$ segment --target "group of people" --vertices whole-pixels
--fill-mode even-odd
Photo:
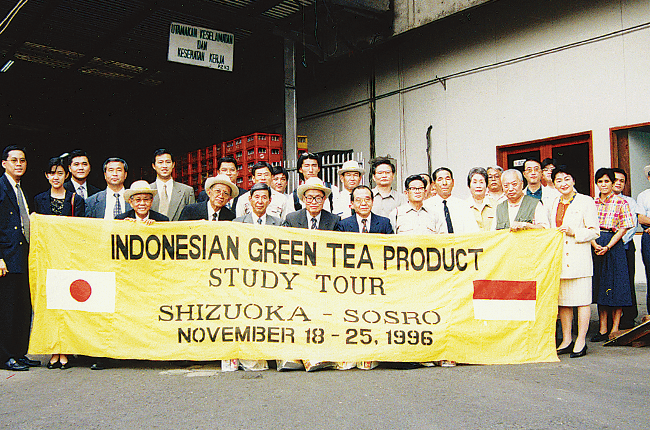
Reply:
[[[596,199],[577,193],[572,174],[552,160],[526,160],[523,170],[475,167],[468,172],[467,183],[471,196],[466,200],[454,196],[454,176],[449,168],[439,167],[430,175],[425,173],[408,176],[404,182],[404,193],[394,189],[395,165],[389,158],[377,158],[370,163],[370,178],[376,184],[374,188],[362,184],[366,170],[355,161],[346,161],[338,172],[342,188],[320,180],[321,160],[317,154],[303,153],[296,162],[301,185],[287,194],[288,174],[283,168],[259,161],[252,168],[253,187],[248,191],[237,186],[238,169],[235,158],[225,156],[218,160],[218,174],[205,180],[204,191],[195,199],[194,189],[173,179],[174,157],[168,150],[160,149],[153,153],[152,166],[157,176],[153,183],[138,179],[125,189],[128,165],[124,158],[108,158],[102,165],[106,187],[101,189],[88,183],[90,159],[84,151],[78,150],[50,160],[44,174],[51,187],[34,198],[32,211],[42,214],[128,220],[148,224],[156,222],[192,220],[229,221],[254,224],[361,233],[398,234],[456,234],[507,229],[513,231],[535,228],[557,228],[565,234],[559,301],[559,313],[563,335],[557,354],[570,353],[572,358],[584,356],[587,350],[586,339],[592,301],[599,305],[600,331],[591,341],[601,341],[637,316],[633,281],[634,245],[631,239],[638,219],[646,230],[643,236],[644,261],[650,266],[650,190],[640,194],[638,205],[628,197],[620,195],[628,176],[620,169],[599,169],[594,177],[600,192]],[[27,263],[29,244],[29,203],[20,186],[26,167],[25,150],[10,145],[2,152],[2,165],[5,171],[0,180],[0,315],[5,328],[0,335],[0,361],[7,370],[20,371],[41,363],[26,357],[31,316]],[[278,360],[278,369],[306,368],[312,370],[326,367],[371,369],[377,362],[348,363]],[[224,360],[222,368],[258,370],[268,368],[265,360]],[[53,354],[47,368],[69,368],[67,355]],[[578,336],[572,340],[573,307],[578,307]],[[107,365],[104,359],[96,359],[91,368],[100,370]],[[454,367],[454,361],[444,360],[435,364]],[[607,326],[611,314],[612,328]]]

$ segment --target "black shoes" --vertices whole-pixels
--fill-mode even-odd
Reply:
[[[15,371],[27,371],[29,370],[29,366],[21,363],[14,359],[15,358],[11,358],[6,362],[4,364],[6,370]]]
[[[40,367],[41,363],[40,361],[36,360],[32,360],[28,358],[25,356],[22,357],[17,359],[16,361],[26,366],[31,367]]]
[[[596,342],[608,341],[609,339],[609,333],[603,333],[605,334],[598,333],[590,339],[590,341],[595,343]]]
[[[570,357],[571,358],[577,358],[585,356],[587,352],[587,346],[585,343],[585,345],[581,351],[577,352],[571,352]]]
[[[568,353],[572,353],[574,345],[574,342],[571,342],[569,345],[563,348],[559,349],[557,349],[557,355],[567,354]]]
[[[60,361],[57,361],[53,363],[51,362],[47,362],[49,363],[45,366],[49,369],[58,369],[62,367],[62,365]]]

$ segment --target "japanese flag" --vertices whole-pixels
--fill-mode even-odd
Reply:
[[[76,310],[94,312],[106,312],[111,313],[115,311],[116,280],[114,272],[103,272],[47,269],[46,285],[47,309]]]
[[[474,286],[473,301],[475,319],[487,320],[535,321],[536,291],[536,281],[483,280],[477,280],[473,282]]]

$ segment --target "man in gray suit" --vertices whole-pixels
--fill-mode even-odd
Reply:
[[[313,230],[335,230],[336,225],[340,217],[322,209],[326,200],[332,192],[330,188],[326,187],[321,179],[317,177],[313,177],[309,179],[297,189],[297,195],[306,207],[302,209],[288,214],[283,226],[302,228]]]
[[[268,207],[271,202],[271,189],[267,183],[259,182],[254,185],[248,193],[248,198],[251,208],[251,212],[235,219],[234,222],[238,222],[245,223],[263,225],[271,225],[280,226],[283,221],[279,218],[266,213]]]
[[[172,221],[178,221],[183,208],[187,205],[195,203],[194,191],[192,187],[174,181],[172,175],[175,164],[172,153],[163,148],[155,151],[153,155],[152,166],[156,172],[157,176],[156,180],[150,184],[151,188],[157,190],[157,194],[154,197],[151,209],[168,217]]]
[[[114,219],[118,215],[131,209],[130,205],[124,198],[125,189],[124,184],[127,176],[128,166],[125,160],[115,157],[106,159],[103,165],[104,176],[107,184],[107,188],[89,197],[86,201],[86,209],[85,216],[93,218]]]

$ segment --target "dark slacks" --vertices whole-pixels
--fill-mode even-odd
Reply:
[[[633,240],[632,239],[626,246],[626,256],[629,274],[632,300],[633,304],[632,306],[623,307],[623,313],[621,319],[621,326],[624,328],[634,326],[634,321],[638,315],[638,310],[635,285],[634,283],[635,273],[635,256],[636,248]]]
[[[28,273],[10,273],[0,278],[0,364],[4,363],[10,358],[19,358],[25,355],[28,349],[32,313],[28,277]]]
[[[650,284],[650,234],[644,232],[642,235],[641,245],[641,249],[642,259],[645,267],[646,279],[649,286]],[[648,287],[646,295],[646,304],[648,312],[650,313],[650,287]]]

